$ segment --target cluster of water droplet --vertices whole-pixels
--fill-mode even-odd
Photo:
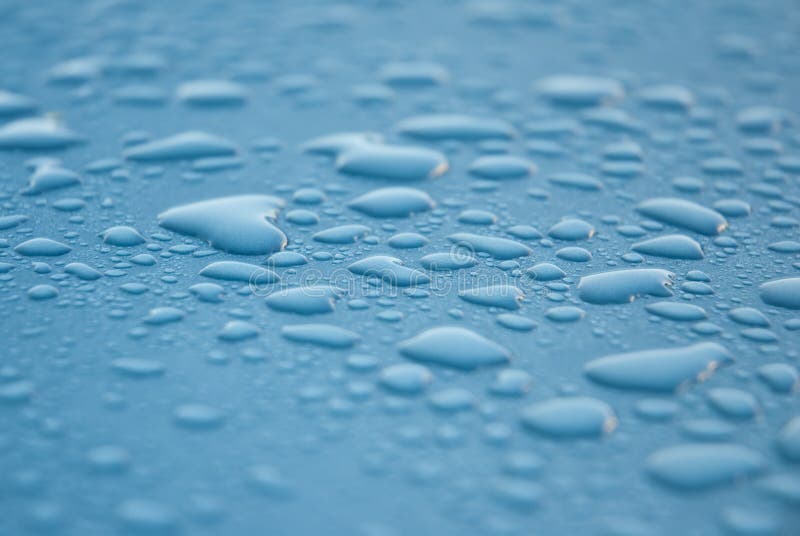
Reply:
[[[456,35],[482,35],[495,45],[469,61],[454,57],[459,41],[409,54],[369,31],[372,23],[396,33],[413,18],[401,6],[280,8],[288,26],[265,37],[248,9],[232,8],[240,26],[189,24],[193,35],[223,37],[218,53],[194,48],[126,5],[97,7],[92,16],[116,27],[130,15],[139,48],[120,54],[104,31],[71,36],[73,50],[98,50],[27,74],[22,83],[8,66],[9,91],[0,91],[0,319],[5,346],[0,366],[2,480],[10,500],[0,532],[50,530],[56,533],[253,533],[274,526],[278,534],[532,533],[659,534],[686,531],[789,535],[800,524],[800,408],[797,397],[800,320],[800,138],[796,123],[797,36],[757,27],[762,43],[740,34],[717,34],[701,66],[742,72],[727,89],[681,65],[653,66],[627,39],[652,45],[659,39],[634,28],[589,47],[586,38],[651,13],[652,7],[615,6],[613,18],[572,4],[493,2],[435,5]],[[295,60],[311,54],[308,39],[330,48],[319,61],[265,62],[241,44],[262,38]],[[526,67],[528,41],[565,49],[563,66],[537,58],[535,70]],[[216,7],[195,6],[199,20],[215,20]],[[48,18],[32,5],[15,17]],[[613,67],[628,60],[640,73]],[[376,47],[354,46],[353,35]]]

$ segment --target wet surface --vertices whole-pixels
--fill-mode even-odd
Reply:
[[[795,534],[800,523],[800,414],[798,368],[800,334],[800,131],[800,9],[792,2],[579,2],[373,0],[349,4],[303,3],[7,2],[1,6],[0,209],[0,534],[497,534]]]

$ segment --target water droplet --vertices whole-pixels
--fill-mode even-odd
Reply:
[[[462,370],[471,370],[481,367],[492,366],[509,363],[511,356],[510,352],[502,346],[468,329],[454,326],[443,326],[429,329],[398,344],[398,349],[402,355],[414,360]]]
[[[677,302],[662,301],[646,305],[645,309],[650,313],[660,317],[675,321],[688,322],[694,322],[706,319],[707,315],[706,311],[702,308],[692,304]]]
[[[309,344],[331,348],[348,348],[354,346],[361,338],[359,335],[351,331],[334,325],[324,324],[299,324],[297,325],[286,325],[281,328],[281,333],[286,339],[296,342]]]
[[[469,168],[469,172],[479,177],[493,180],[516,179],[523,178],[536,173],[537,167],[533,163],[526,159],[521,157],[510,155],[486,155],[478,158],[471,163]]]
[[[241,320],[233,320],[226,323],[217,335],[218,339],[227,342],[238,342],[255,338],[259,336],[261,331],[257,326],[249,322]]]
[[[61,256],[70,252],[72,248],[62,243],[46,238],[33,238],[17,245],[14,249],[15,252],[24,256]]]
[[[173,323],[181,321],[185,316],[185,312],[175,307],[166,306],[164,307],[157,307],[150,310],[144,320],[143,320],[145,324],[160,326],[161,325]]]
[[[590,361],[584,366],[584,372],[591,380],[604,385],[624,389],[663,391],[667,392],[674,391],[686,383],[694,381],[703,381],[712,374],[717,367],[732,360],[731,354],[722,346],[716,343],[706,342],[683,347],[646,350],[610,355]]]
[[[20,192],[24,195],[37,195],[42,193],[77,185],[81,183],[79,175],[72,171],[54,164],[39,165],[29,179],[29,186]]]
[[[46,284],[39,284],[30,288],[27,293],[28,297],[32,300],[39,301],[52,299],[58,297],[59,291],[56,287]]]
[[[746,446],[724,443],[690,444],[667,447],[656,452],[647,459],[646,466],[648,473],[660,482],[674,488],[692,490],[702,490],[720,486],[757,474],[765,468],[765,459],[756,451]]]
[[[65,273],[75,276],[81,280],[86,281],[94,281],[102,277],[102,273],[90,266],[86,264],[78,262],[67,264],[64,268]]]
[[[766,303],[773,306],[791,309],[800,309],[800,278],[787,278],[766,282],[759,287],[761,299]]]
[[[336,160],[336,167],[338,171],[353,175],[396,181],[417,181],[434,178],[443,175],[449,168],[449,164],[445,156],[440,152],[422,147],[373,144],[361,144],[341,153]]]
[[[524,299],[524,293],[518,288],[512,285],[497,284],[470,288],[459,292],[459,297],[467,302],[479,305],[491,307],[497,307],[510,310],[517,310],[520,306],[520,301]]]
[[[616,429],[618,421],[612,408],[603,401],[588,397],[563,397],[545,400],[524,408],[521,415],[522,424],[528,430],[556,439],[598,438],[611,433]]]
[[[800,388],[800,375],[795,367],[786,363],[770,363],[761,366],[757,370],[759,378],[766,383],[773,392],[780,393],[790,393]]]
[[[268,296],[265,300],[267,305],[273,310],[304,315],[322,314],[335,311],[335,302],[340,298],[340,291],[334,287],[319,285],[313,286],[304,286],[278,290]]]
[[[579,298],[587,303],[600,304],[632,303],[637,297],[647,295],[659,297],[669,297],[673,295],[670,289],[673,283],[674,274],[666,270],[658,269],[631,269],[598,273],[582,277],[578,285]]]
[[[478,262],[474,257],[460,250],[454,251],[433,253],[426,255],[419,259],[420,264],[426,269],[434,271],[451,271],[475,266]]]
[[[348,270],[356,274],[364,276],[366,278],[377,278],[391,285],[403,287],[421,285],[429,283],[430,279],[425,273],[415,269],[403,266],[401,260],[394,257],[379,255],[363,259],[349,265]]]
[[[217,261],[206,266],[200,271],[200,275],[214,279],[226,281],[235,281],[244,282],[256,285],[269,284],[277,282],[281,279],[275,272],[256,265],[235,261]]]
[[[687,229],[704,235],[713,236],[719,234],[728,227],[728,223],[722,215],[711,209],[690,201],[676,198],[653,198],[640,203],[637,207],[637,211],[646,216],[660,222]]]
[[[301,146],[301,150],[313,154],[335,157],[348,150],[364,145],[377,144],[381,143],[383,139],[381,135],[376,133],[369,133],[348,132],[327,135],[309,140]]]
[[[506,260],[531,255],[533,250],[519,242],[512,240],[499,237],[479,235],[470,233],[456,233],[446,237],[453,243],[468,250],[486,253],[495,258],[501,260]]]
[[[788,460],[794,462],[800,462],[800,417],[792,417],[780,430],[777,437],[777,444],[779,452]]]
[[[112,361],[111,365],[113,370],[121,375],[132,378],[149,378],[162,376],[166,368],[162,362],[154,359],[129,357],[130,358],[119,358]]]
[[[15,149],[30,150],[41,150],[58,149],[82,143],[84,138],[51,118],[30,118],[13,121],[0,127],[0,150],[11,150]]]
[[[175,422],[179,427],[196,430],[204,430],[215,429],[221,427],[224,421],[224,416],[222,412],[214,407],[203,404],[191,403],[193,404],[182,404],[175,409],[173,415]]]
[[[569,106],[593,106],[603,104],[609,104],[622,99],[625,93],[623,87],[618,81],[608,78],[574,75],[554,75],[542,79],[535,83],[536,91],[551,102],[558,105]]]
[[[244,195],[219,198],[178,206],[161,213],[158,217],[159,225],[169,230],[208,241],[214,247],[234,254],[251,255],[269,254],[284,249],[287,239],[283,232],[269,221],[275,220],[283,203],[282,199],[261,195]]]
[[[405,363],[388,366],[381,370],[379,380],[382,386],[392,392],[404,395],[417,395],[424,391],[433,380],[433,376],[427,368],[421,365]]]
[[[594,236],[595,230],[593,226],[587,222],[577,219],[566,219],[556,224],[549,229],[548,234],[551,237],[560,240],[570,241],[585,240],[589,239]]]
[[[598,191],[603,189],[603,183],[596,178],[588,174],[576,172],[563,172],[552,174],[548,177],[548,181],[553,185],[565,188],[587,191]]]
[[[741,420],[753,418],[759,410],[759,406],[755,397],[750,393],[739,389],[729,388],[714,388],[707,391],[707,397],[710,405],[720,413],[728,418]]]
[[[194,80],[182,83],[177,89],[176,93],[177,99],[188,105],[195,106],[238,106],[245,103],[247,96],[247,92],[245,87],[235,82],[225,80],[213,79],[204,79],[200,80]]]
[[[383,65],[380,70],[379,77],[383,82],[391,86],[404,89],[408,89],[423,88],[427,86],[434,86],[443,85],[447,83],[449,79],[449,73],[444,67],[436,63],[421,61],[413,62],[394,62]]]
[[[131,247],[142,244],[147,240],[135,229],[128,226],[114,226],[103,231],[100,235],[105,243],[108,244],[120,247]]]
[[[28,115],[34,113],[37,107],[35,103],[31,98],[24,95],[3,90],[0,90],[0,116],[4,117],[8,117],[24,115]]]
[[[688,236],[677,234],[661,236],[636,243],[631,246],[632,250],[643,254],[666,258],[690,260],[700,260],[704,258],[704,254],[702,248],[698,242]]]
[[[655,108],[668,111],[686,112],[694,103],[694,98],[691,92],[683,86],[665,84],[646,87],[639,92],[639,97],[645,105]]]
[[[231,156],[238,152],[237,146],[224,138],[208,133],[200,131],[187,131],[164,138],[139,144],[125,150],[124,155],[126,159],[138,161],[150,161],[194,159],[222,156]]]
[[[413,249],[420,248],[428,244],[429,240],[425,237],[417,233],[399,233],[390,237],[387,241],[387,245],[395,249]]]
[[[348,206],[353,209],[376,218],[405,218],[417,213],[428,211],[434,208],[435,202],[427,193],[417,189],[397,187],[374,190],[365,194],[351,201]]]
[[[354,243],[363,238],[371,232],[369,227],[359,224],[346,224],[319,231],[311,237],[316,241],[327,244],[349,244]]]

